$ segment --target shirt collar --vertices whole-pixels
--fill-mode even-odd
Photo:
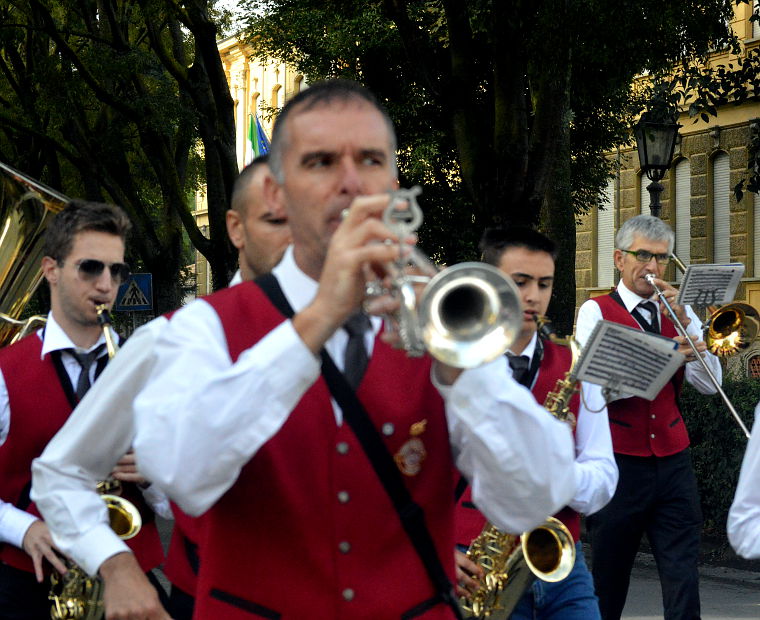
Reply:
[[[294,259],[293,247],[291,244],[286,250],[282,259],[272,272],[276,276],[286,298],[296,313],[304,309],[315,298],[318,288],[318,283],[300,269]],[[375,333],[379,332],[382,322],[381,317],[369,316]]]
[[[509,350],[509,353],[528,357],[529,361],[532,361],[536,349],[537,341],[537,332],[534,333],[531,339],[524,349],[520,354],[517,354]]]
[[[632,291],[620,280],[617,289],[617,291],[627,310],[630,312],[638,306],[640,302],[654,300],[657,294],[654,294],[649,298],[642,297]]]
[[[58,350],[69,349],[73,348],[81,351],[81,349],[75,345],[60,325],[55,320],[51,311],[48,315],[45,327],[41,332],[42,341],[41,359],[49,353]],[[88,352],[105,342],[105,338],[102,333],[97,342],[84,352]],[[118,338],[115,332],[112,330],[113,337]]]

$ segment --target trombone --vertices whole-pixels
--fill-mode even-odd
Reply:
[[[739,348],[746,347],[757,335],[757,313],[752,307],[745,304],[728,304],[711,315],[706,325],[707,333],[705,340],[710,350],[719,355],[726,356],[737,352]],[[646,278],[669,313],[679,334],[684,337],[699,362],[747,439],[750,437],[750,433],[712,371],[708,366],[665,296],[663,291],[654,282],[655,274],[646,274]],[[686,267],[672,252],[671,256],[679,269],[685,271]],[[712,333],[716,335],[710,339],[715,342],[724,343],[723,346],[717,345],[711,347],[707,337]],[[729,321],[725,321],[725,314],[734,313],[736,318]],[[732,329],[731,333],[726,333],[724,322]],[[734,342],[735,346],[727,346],[724,342]],[[754,318],[744,307],[748,308],[755,314]],[[741,334],[742,330],[749,334]],[[746,316],[752,320],[746,321]],[[717,329],[715,323],[719,323]],[[749,327],[744,328],[748,323]]]

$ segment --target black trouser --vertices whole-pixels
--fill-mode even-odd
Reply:
[[[642,535],[646,533],[656,561],[661,584],[665,620],[692,620],[700,618],[700,608],[697,567],[702,516],[689,449],[668,457],[639,457],[615,454],[620,476],[615,495],[607,506],[586,520],[592,546],[593,575],[603,620],[616,620],[621,617],[629,587],[630,575]]]
[[[48,599],[50,584],[48,577],[39,584],[34,574],[0,563],[0,620],[49,620],[51,603]]]

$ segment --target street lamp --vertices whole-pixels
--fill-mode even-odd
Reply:
[[[670,166],[680,125],[673,119],[663,122],[655,122],[646,120],[646,114],[644,114],[634,128],[634,134],[636,139],[640,162],[642,170],[652,182],[647,187],[650,197],[650,211],[652,216],[660,217],[662,206],[660,202],[660,197],[664,188],[660,181]]]

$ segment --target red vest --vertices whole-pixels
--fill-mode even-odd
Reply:
[[[682,366],[652,402],[638,397],[624,398],[607,404],[614,452],[634,456],[668,456],[681,451],[689,446],[688,433],[677,403],[677,399],[683,379],[684,371]],[[593,298],[600,308],[604,319],[639,329],[642,329],[631,314],[610,295]],[[661,325],[661,335],[674,339],[678,334],[672,322],[661,313],[659,316]]]
[[[449,620],[453,615],[449,608],[434,599],[434,589],[369,461],[347,423],[337,427],[328,389],[321,376],[307,391],[278,432],[249,460],[231,489],[206,513],[194,618],[250,619],[256,616],[289,619],[354,620],[401,617]],[[442,400],[430,381],[430,359],[412,359],[376,339],[372,358],[357,393],[393,455],[411,446],[411,425],[426,420],[425,430],[417,436],[427,453],[417,474],[403,477],[413,498],[421,506],[440,558],[451,580],[454,576],[453,549],[453,465]],[[244,283],[206,298],[222,320],[232,361],[284,320],[254,283]]]
[[[41,516],[29,498],[31,483],[31,462],[39,455],[65,422],[72,411],[72,407],[61,384],[50,355],[41,360],[42,341],[36,332],[11,346],[0,349],[0,367],[7,386],[11,414],[10,428],[6,442],[0,448],[0,498],[36,516]],[[164,558],[159,535],[151,511],[134,485],[124,484],[124,497],[135,503],[143,516],[144,523],[140,533],[126,543],[134,552],[143,570],[148,571],[160,565]],[[9,544],[0,545],[0,561],[28,572],[33,572],[33,563],[24,550]]]
[[[569,369],[572,361],[572,353],[568,348],[549,342],[543,341],[544,352],[540,367],[532,392],[538,403],[543,403],[548,393],[554,390],[557,380],[561,379]],[[486,522],[485,518],[473,503],[471,495],[471,487],[468,485],[457,504],[456,513],[456,527],[455,534],[457,544],[468,547],[471,543],[481,532]],[[580,533],[580,515],[570,507],[566,507],[554,516],[567,526],[575,541],[579,541]],[[577,417],[579,409],[580,400],[577,393],[570,399],[570,409]]]
[[[174,525],[167,553],[163,571],[170,583],[187,594],[195,596],[196,587],[199,564],[198,544],[202,536],[202,517],[192,517],[183,512],[173,501],[171,506],[174,517]]]

